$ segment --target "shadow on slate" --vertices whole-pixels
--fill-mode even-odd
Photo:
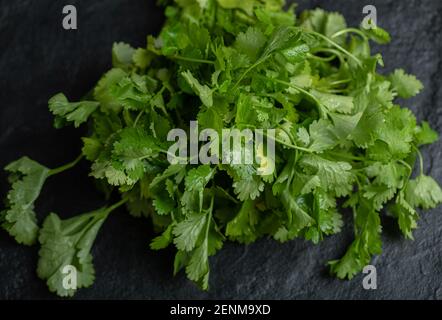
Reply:
[[[330,277],[325,267],[326,261],[341,256],[352,239],[350,224],[339,234],[316,246],[300,239],[283,245],[267,238],[248,246],[227,243],[218,255],[211,259],[211,290],[204,293],[182,275],[172,277],[173,250],[152,253],[147,246],[154,235],[148,222],[130,217],[123,209],[114,213],[103,227],[94,246],[93,253],[97,276],[94,286],[79,291],[75,299],[110,298],[186,299],[193,298],[236,299],[442,299],[442,256],[439,251],[442,238],[442,208],[423,213],[414,241],[407,241],[398,236],[396,224],[385,218],[384,253],[372,261],[378,269],[378,290],[366,291],[362,288],[362,274],[351,281],[340,281]],[[68,3],[77,6],[79,16],[78,31],[65,31],[61,26],[63,3],[58,1],[0,0],[0,102],[0,167],[25,154],[48,166],[55,167],[75,159],[81,147],[81,132],[73,129],[54,130],[52,126],[52,117],[47,109],[47,100],[55,93],[62,92],[75,101],[88,91],[111,65],[111,46],[114,41],[124,41],[136,46],[144,46],[147,34],[159,32],[163,20],[162,9],[147,0],[113,0],[96,2],[73,0]],[[404,104],[415,112],[419,120],[427,119],[436,130],[442,132],[441,60],[442,44],[442,2],[438,0],[383,1],[375,0],[370,3],[377,7],[379,24],[391,32],[393,40],[390,45],[374,49],[383,53],[387,72],[400,67],[415,75],[425,83],[426,91]],[[17,245],[5,232],[0,231],[0,299],[56,299],[36,275],[38,248]],[[93,180],[87,177],[89,165],[85,162],[74,170],[49,180],[37,205],[39,214],[54,211],[65,217],[93,210],[104,204],[102,196],[95,190]],[[350,25],[358,25],[363,18],[362,11],[366,0],[298,1],[298,10],[318,7],[343,13]],[[425,149],[427,172],[442,183],[442,167],[439,163],[442,141]],[[3,198],[8,189],[3,171],[0,175],[0,194]]]

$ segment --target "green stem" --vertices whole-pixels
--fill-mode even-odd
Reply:
[[[133,127],[136,127],[144,112],[144,110],[142,110],[137,116],[134,122]]]
[[[277,79],[271,79],[274,81],[281,84],[286,85],[295,89],[299,91],[310,98],[316,103],[319,108],[319,111],[321,118],[325,119],[327,118],[327,114],[324,110],[321,102],[314,96],[311,93],[304,89],[298,86],[288,82]]]
[[[83,156],[84,155],[81,155],[78,157],[72,162],[57,168],[53,169],[49,171],[49,176],[57,175],[58,174],[68,170],[74,167],[75,166],[82,160]]]
[[[329,53],[335,55],[339,60],[341,65],[343,65],[345,61],[344,60],[344,56],[343,58],[342,53],[337,50],[329,48],[317,48],[312,51],[312,53],[316,53],[320,52]]]
[[[398,164],[399,163],[405,166],[410,172],[411,174],[412,170],[412,169],[410,165],[404,161],[402,160],[398,160]]]
[[[357,34],[363,38],[365,40],[367,40],[368,39],[366,35],[360,30],[355,28],[348,28],[337,32],[330,37],[332,38],[336,38],[342,35],[349,33],[353,33]]]
[[[107,211],[109,212],[107,213],[109,213],[115,210],[123,205],[127,202],[128,202],[128,199],[123,199],[121,200],[115,204],[109,207]]]
[[[215,62],[213,61],[201,59],[197,59],[193,58],[184,57],[176,55],[175,55],[171,57],[173,59],[185,61],[190,62],[199,63],[215,65]]]
[[[349,79],[342,79],[344,80],[339,80],[331,82],[330,83],[331,87],[332,86],[344,84],[350,83],[353,80]]]
[[[333,60],[338,56],[334,55],[333,55],[329,57],[320,57],[312,54],[308,54],[308,58],[309,58],[320,61],[325,62],[329,62]]]
[[[269,136],[265,133],[263,133],[263,135],[272,140],[279,143],[280,144],[292,149],[302,151],[309,153],[313,153],[313,151],[309,149],[289,144],[280,140],[275,137],[275,138]],[[245,124],[236,124],[241,126],[246,127],[253,129],[257,129],[257,127],[253,125]],[[290,136],[289,134],[289,137],[291,140]]]
[[[290,139],[290,142],[294,144],[295,145],[296,145],[295,141],[296,141],[292,135],[290,131],[280,125],[278,125],[278,128],[282,130],[283,132],[287,134],[287,135]]]
[[[160,110],[162,111],[166,118],[168,118],[170,121],[170,116],[164,106],[159,106]],[[159,92],[158,91],[157,95],[162,95],[164,92],[166,88],[167,87],[163,85],[163,86]]]
[[[317,36],[330,44],[351,58],[360,66],[362,66],[362,62],[355,56],[344,48],[326,36],[316,32],[310,32],[313,34]]]
[[[206,232],[205,233],[206,237],[206,241],[208,239],[210,228],[210,226],[212,218],[212,213],[214,205],[214,195],[212,195],[211,199],[211,203],[209,209],[209,216],[207,220]]]
[[[416,146],[412,145],[412,147],[416,152],[419,158],[420,171],[420,175],[423,176],[424,174],[424,163],[422,154],[418,148]]]
[[[309,153],[313,153],[313,151],[309,149],[297,146],[290,144],[288,144],[276,138],[274,138],[270,137],[265,134],[267,138],[272,139],[280,144],[292,149],[303,151]]]
[[[238,86],[248,73],[258,66],[262,63],[266,61],[270,56],[265,57],[267,58],[261,59],[259,60],[245,71],[241,76],[233,88],[233,91],[235,91]]]

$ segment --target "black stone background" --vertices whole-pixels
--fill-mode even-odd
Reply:
[[[211,260],[211,288],[208,293],[202,292],[181,274],[174,278],[172,274],[173,250],[154,252],[149,250],[148,244],[153,235],[149,222],[132,218],[122,210],[113,214],[104,225],[96,241],[93,252],[97,276],[94,286],[79,291],[75,298],[148,299],[377,299],[442,299],[442,294],[442,208],[423,213],[414,242],[402,239],[394,221],[384,218],[384,253],[372,261],[378,271],[378,290],[368,292],[362,288],[362,274],[347,282],[329,277],[324,263],[342,255],[352,238],[350,224],[341,234],[329,238],[317,246],[299,239],[282,245],[270,239],[263,239],[249,246],[227,243],[221,252]],[[57,131],[52,127],[52,118],[47,109],[47,99],[61,90],[73,99],[78,99],[92,87],[111,64],[110,49],[114,41],[124,41],[136,46],[144,46],[146,34],[158,32],[162,22],[162,10],[149,0],[119,0],[97,1],[75,0],[0,0],[0,168],[25,154],[50,167],[55,167],[70,161],[79,154],[81,132],[70,128]],[[420,120],[427,119],[433,127],[442,132],[441,72],[442,20],[442,0],[351,0],[298,1],[300,9],[319,7],[342,12],[351,26],[361,23],[363,5],[373,4],[377,7],[379,24],[391,32],[394,41],[388,46],[378,48],[384,55],[387,71],[402,67],[423,81],[426,88],[422,94],[403,104],[415,111]],[[35,274],[38,248],[17,245],[4,231],[0,231],[0,299],[51,299],[55,297]],[[52,210],[65,218],[95,209],[104,203],[88,174],[87,163],[83,162],[78,168],[49,180],[38,203],[39,218]],[[442,183],[442,167],[439,163],[442,141],[424,149],[426,171]],[[63,5],[76,4],[79,16],[78,31],[65,31],[61,26]],[[2,172],[0,176],[0,197],[7,193],[6,175]]]

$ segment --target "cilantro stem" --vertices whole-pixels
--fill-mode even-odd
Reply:
[[[78,157],[72,162],[57,168],[53,169],[49,171],[49,176],[57,175],[58,174],[68,170],[74,167],[83,159],[83,155],[81,155]]]
[[[236,83],[234,87],[233,86],[233,91],[235,91],[238,86],[248,73],[258,66],[264,62],[269,58],[270,58],[270,55],[262,59],[260,59],[254,64],[250,67],[244,72]]]
[[[215,62],[213,61],[202,59],[191,58],[179,56],[180,55],[175,55],[171,57],[173,59],[180,60],[184,61],[197,63],[208,64],[215,65]]]
[[[368,39],[366,35],[360,30],[355,28],[347,28],[337,32],[330,37],[332,38],[336,38],[342,35],[349,33],[353,33],[357,34],[363,38],[365,40],[367,40]]]
[[[324,62],[329,62],[333,60],[338,57],[335,55],[334,55],[327,57],[320,57],[312,54],[308,54],[308,57],[312,59]]]
[[[317,32],[311,31],[311,33],[324,40],[351,58],[360,66],[362,66],[362,62],[355,56],[344,48],[332,40],[328,38],[328,37]]]
[[[274,81],[281,84],[286,85],[295,89],[307,96],[315,102],[319,108],[318,112],[319,111],[321,118],[326,119],[327,117],[327,113],[324,111],[322,103],[314,96],[311,93],[304,89],[294,84],[284,81],[277,79],[271,79]]]
[[[270,137],[265,134],[267,138],[271,139],[280,144],[292,149],[303,151],[309,153],[313,153],[313,151],[309,149],[301,147],[286,143],[279,139]]]
[[[208,212],[209,215],[207,221],[206,231],[205,233],[206,237],[206,241],[207,241],[210,229],[210,226],[212,218],[212,213],[214,205],[214,200],[215,196],[213,195],[212,194],[210,206]]]
[[[108,213],[109,213],[115,210],[123,205],[127,202],[128,202],[128,199],[123,199],[121,200],[108,208]]]
[[[422,154],[418,148],[414,145],[412,145],[412,147],[416,152],[419,158],[420,171],[420,175],[423,176],[424,174],[424,163]]]
[[[344,84],[350,83],[353,80],[349,79],[344,79],[342,80],[338,80],[330,82],[329,84],[332,86]]]
[[[398,160],[398,164],[399,163],[405,166],[408,170],[410,174],[410,176],[413,170],[411,166],[403,160]]]
[[[144,113],[144,110],[142,110],[137,116],[134,122],[133,127],[136,127],[138,123],[141,118],[141,117]]]
[[[318,48],[311,51],[314,53],[323,52],[332,54],[336,56],[339,60],[341,65],[343,65],[345,61],[343,55],[342,57],[342,53],[337,50],[329,48]]]
[[[313,153],[313,151],[309,149],[301,147],[291,144],[289,144],[285,142],[274,137],[268,136],[264,131],[263,135],[272,140],[280,144],[292,149],[302,151],[309,153]],[[256,126],[252,125],[244,124],[242,124],[243,126],[248,127],[254,129],[256,129]],[[292,139],[291,135],[286,132],[282,127],[278,127],[281,129],[286,133],[287,133],[290,139],[291,141]]]

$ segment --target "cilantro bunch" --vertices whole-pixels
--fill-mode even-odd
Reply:
[[[112,50],[113,66],[84,100],[72,103],[64,94],[58,94],[49,100],[49,109],[54,114],[56,127],[88,125],[91,133],[83,139],[82,155],[72,163],[53,170],[25,157],[7,166],[12,187],[1,215],[2,227],[20,243],[30,245],[39,242],[41,246],[37,272],[52,291],[62,296],[71,296],[77,290],[63,286],[62,268],[72,264],[78,271],[77,288],[90,286],[94,280],[91,247],[100,228],[113,210],[124,204],[131,215],[150,219],[159,235],[149,245],[154,250],[175,246],[174,274],[182,270],[203,289],[209,288],[209,257],[216,254],[227,240],[248,244],[266,235],[283,242],[299,238],[318,243],[327,236],[339,233],[343,225],[343,214],[353,215],[354,240],[343,257],[329,262],[331,272],[341,279],[354,277],[382,248],[380,214],[394,216],[404,236],[411,240],[419,218],[417,208],[431,209],[442,203],[442,191],[436,181],[425,175],[419,147],[436,141],[438,136],[425,121],[419,126],[412,112],[397,105],[394,99],[414,97],[424,87],[415,77],[400,70],[384,76],[376,71],[384,63],[380,54],[372,55],[369,41],[385,44],[391,40],[389,34],[379,27],[368,30],[348,27],[342,15],[317,9],[295,16],[294,7],[283,11],[283,0],[178,0],[163,2],[167,19],[159,36],[148,36],[147,47],[135,49],[125,43],[116,43]],[[167,133],[174,128],[188,129],[191,120],[198,120],[200,129],[210,128],[220,132],[225,128],[276,129],[275,173],[265,176],[258,175],[259,165],[218,165],[170,164],[167,159]],[[114,205],[64,220],[54,213],[49,214],[40,227],[33,208],[46,179],[72,167],[84,157],[91,163],[90,175],[96,178],[108,199],[118,196],[122,199]],[[416,177],[412,176],[416,161],[419,165]]]

